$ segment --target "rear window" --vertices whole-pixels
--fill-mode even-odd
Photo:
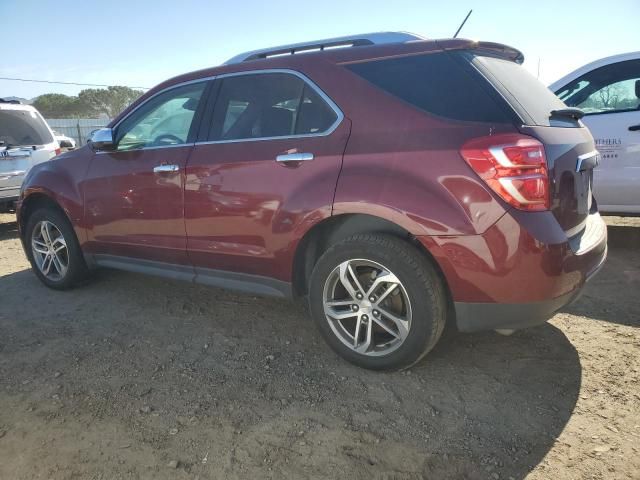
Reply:
[[[471,68],[465,68],[464,64],[456,61],[451,54],[442,52],[430,54],[371,61],[347,65],[348,69],[385,91],[426,112],[450,119],[475,122],[512,123],[513,121],[508,108],[498,96],[490,93],[492,88],[484,78]]]
[[[31,110],[9,110],[2,109],[0,112],[0,141],[5,146],[27,146],[47,144],[53,142],[52,135],[41,117],[35,112]]]
[[[525,123],[543,126],[550,126],[550,112],[553,110],[566,108],[566,106],[557,96],[519,64],[504,59],[487,56],[473,56],[472,63],[491,80],[496,87],[509,101],[523,118],[530,118]]]

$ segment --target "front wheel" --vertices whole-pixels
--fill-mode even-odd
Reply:
[[[361,367],[377,370],[391,370],[408,368],[425,356],[435,345],[442,333],[446,320],[446,296],[442,282],[429,260],[411,244],[395,237],[381,234],[360,234],[346,239],[328,249],[317,262],[311,277],[309,299],[312,316],[328,344],[342,357]]]
[[[71,224],[61,212],[53,208],[43,208],[34,212],[28,219],[25,231],[25,244],[28,258],[36,275],[48,287],[61,290],[71,288],[84,279],[87,274],[87,267]]]

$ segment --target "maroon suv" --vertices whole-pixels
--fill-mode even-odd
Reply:
[[[585,283],[603,264],[607,251],[605,227],[592,196],[592,169],[599,163],[592,136],[580,121],[581,111],[568,107],[521,67],[522,53],[501,44],[463,40],[421,40],[408,34],[380,33],[251,52],[235,57],[224,65],[176,77],[152,89],[92,138],[91,144],[34,167],[24,182],[17,211],[22,243],[37,276],[49,287],[62,289],[74,286],[94,267],[111,267],[267,295],[307,296],[314,321],[331,347],[350,362],[372,369],[398,369],[413,365],[432,349],[449,321],[462,331],[516,329],[542,323],[577,296]]]

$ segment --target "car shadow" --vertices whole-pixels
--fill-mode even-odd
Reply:
[[[564,308],[562,312],[617,324],[636,327],[640,327],[640,297],[634,293],[640,291],[640,238],[638,243],[633,243],[633,237],[640,233],[640,228],[618,227],[609,227],[610,236],[608,258],[601,271],[596,274],[587,284],[581,296],[572,304]],[[636,248],[628,248],[629,238]],[[611,232],[618,232],[621,228],[623,233],[616,233],[611,239]]]
[[[479,478],[524,478],[547,455],[573,413],[581,386],[581,367],[578,354],[562,332],[550,324],[504,337],[492,333],[450,336],[408,373],[379,373],[358,369],[341,360],[324,345],[301,305],[281,300],[246,296],[220,290],[127,273],[104,271],[83,289],[58,293],[41,286],[33,274],[27,270],[0,277],[3,305],[0,315],[0,351],[6,389],[0,389],[0,404],[19,405],[12,394],[45,399],[38,389],[52,388],[53,372],[63,372],[57,394],[65,406],[55,413],[57,417],[86,415],[102,425],[114,421],[128,432],[127,443],[145,442],[139,426],[139,407],[147,404],[162,413],[144,428],[144,437],[163,438],[175,425],[175,418],[197,416],[199,423],[181,426],[195,450],[212,448],[209,462],[224,461],[213,454],[223,452],[230,443],[244,454],[242,473],[260,478],[265,458],[271,458],[269,466],[284,477],[296,475],[313,465],[317,474],[331,478],[358,470],[354,478]],[[23,406],[26,417],[49,407],[35,401]],[[164,441],[153,445],[163,455],[171,455],[171,444]],[[200,464],[190,465],[192,474],[207,473]],[[126,439],[113,438],[115,446]]]
[[[12,221],[10,222],[0,223],[0,241],[9,239],[18,238],[18,231],[17,222]]]
[[[629,225],[610,225],[607,227],[608,239],[608,247],[636,249],[640,249],[640,227]]]

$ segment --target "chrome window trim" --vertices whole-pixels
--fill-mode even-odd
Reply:
[[[293,75],[301,79],[304,83],[310,87],[326,102],[336,115],[336,120],[326,130],[317,133],[266,137],[258,137],[195,142],[196,145],[204,145],[233,143],[291,139],[298,138],[305,138],[322,137],[330,135],[335,131],[342,122],[344,118],[344,114],[335,102],[316,84],[308,77],[302,73],[295,70],[282,68],[274,68],[272,69],[264,69],[227,73],[216,76],[215,79],[222,79],[230,77],[249,75],[282,73]]]
[[[95,154],[110,154],[121,153],[134,152],[146,150],[151,150],[172,148],[185,147],[192,147],[196,144],[193,142],[187,142],[189,143],[176,144],[172,145],[156,146],[144,147],[127,150],[104,150],[96,151]]]
[[[246,138],[225,140],[205,141],[186,143],[176,145],[145,147],[130,150],[97,152],[95,153],[107,153],[130,152],[135,151],[186,146],[247,142],[291,139],[298,138],[305,138],[322,137],[330,135],[335,131],[342,122],[345,116],[343,112],[333,100],[316,84],[308,77],[302,73],[295,70],[283,68],[272,68],[228,73],[195,79],[169,86],[157,92],[138,105],[125,116],[121,119],[111,128],[115,131],[119,125],[123,122],[149,101],[159,95],[180,87],[201,82],[207,82],[232,77],[248,75],[281,73],[293,75],[299,78],[315,91],[329,106],[333,110],[336,115],[336,119],[332,125],[326,130],[322,132],[307,134],[267,137]]]

